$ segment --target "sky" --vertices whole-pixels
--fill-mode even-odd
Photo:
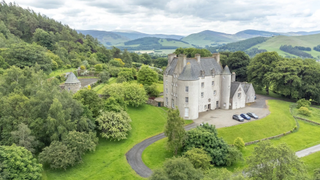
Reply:
[[[186,35],[203,31],[204,30],[209,30],[233,34],[242,30],[251,29],[278,32],[309,31],[315,31],[320,30],[320,0],[217,0],[14,0],[16,1],[6,0],[6,3],[13,2],[24,8],[28,8],[68,25],[73,29],[82,30],[103,30],[107,31],[120,30],[130,30],[153,34],[167,34]]]

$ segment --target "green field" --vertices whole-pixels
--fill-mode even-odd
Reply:
[[[303,51],[310,54],[314,57],[320,57],[320,52],[316,51],[313,50],[313,47],[320,45],[320,34],[314,34],[316,35],[298,36],[276,36],[269,39],[267,41],[252,47],[250,48],[254,48],[265,49],[270,52],[272,51],[276,51],[280,55],[284,56],[288,55],[290,56],[294,56],[294,55],[284,52],[279,49],[281,45],[286,45],[299,46],[310,47],[312,50],[310,51]]]
[[[291,129],[294,121],[292,117],[288,116],[288,110],[291,103],[275,100],[269,100],[268,104],[270,108],[271,114],[264,119],[236,126],[218,129],[219,136],[223,137],[230,145],[233,141],[240,133],[245,142],[253,140],[260,139],[283,133]],[[297,151],[319,144],[320,144],[320,126],[298,120],[300,127],[298,131],[280,138],[269,140],[274,144],[286,143],[292,150]],[[144,162],[149,168],[154,169],[161,167],[166,158],[170,158],[173,156],[172,152],[167,151],[165,147],[167,139],[163,139],[151,145],[144,151],[142,157]],[[315,168],[320,167],[320,160],[312,161],[312,158],[308,158],[309,156],[304,158],[309,170],[307,171],[312,172]],[[245,147],[242,152],[245,159],[252,154],[253,151],[257,144],[253,144]],[[226,168],[232,171],[239,168],[242,169],[246,166],[245,161],[235,163],[234,165]],[[320,157],[320,152],[310,156]],[[273,129],[280,132],[278,133],[273,132]],[[245,129],[249,132],[242,133]],[[280,114],[285,114],[282,116],[276,116]]]
[[[44,179],[55,180],[69,180],[88,179],[92,180],[109,179],[121,179],[125,180],[138,179],[144,179],[137,175],[127,162],[126,160],[125,153],[131,149],[136,144],[147,138],[162,132],[166,121],[166,110],[148,105],[144,105],[138,108],[129,107],[128,112],[132,120],[132,129],[127,140],[117,141],[109,141],[101,138],[95,152],[88,153],[83,158],[83,163],[75,166],[65,171],[63,170],[52,170],[47,167],[44,168]]]
[[[111,77],[108,82],[108,83],[103,84],[99,84],[99,85],[93,88],[93,90],[97,92],[98,94],[102,94],[106,86],[111,84],[116,83],[116,78],[112,77]]]
[[[301,160],[305,163],[308,173],[312,178],[314,174],[314,170],[319,169],[320,167],[320,152],[315,152],[317,153],[314,153],[305,157],[301,158]]]
[[[296,108],[293,109],[294,116],[295,116],[306,119],[316,122],[320,123],[320,109],[312,107],[309,108],[309,109],[311,112],[311,116],[306,116],[298,113],[298,109]]]

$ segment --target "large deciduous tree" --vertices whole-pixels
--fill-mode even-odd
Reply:
[[[283,59],[275,52],[265,52],[257,55],[252,59],[248,67],[248,80],[256,85],[256,87],[261,88],[259,89],[265,88],[267,94],[269,94],[269,88],[271,87],[272,83],[272,73],[276,67],[276,63]]]
[[[197,169],[194,168],[192,164],[188,159],[180,157],[178,158],[174,158],[166,160],[164,164],[162,169],[156,169],[153,173],[150,178],[150,180],[199,180],[203,178],[203,174],[201,170]]]
[[[177,154],[178,151],[183,145],[184,140],[185,136],[184,123],[184,119],[180,117],[178,109],[169,109],[168,113],[167,122],[165,128],[164,133],[168,138],[167,144],[167,148],[175,154]]]
[[[26,149],[23,147],[17,146],[14,144],[11,146],[0,146],[0,178],[7,179],[19,179],[40,180],[42,177],[42,165],[37,163],[37,160],[32,156],[31,152]]]
[[[247,162],[248,166],[246,170],[246,174],[250,177],[255,180],[266,179],[294,179],[298,180],[306,178],[306,170],[304,164],[286,144],[281,144],[277,146],[272,145],[270,141],[265,141],[260,143],[255,147],[254,151],[250,157],[248,157]]]
[[[250,58],[248,55],[241,51],[239,51],[232,53],[232,54],[228,59],[227,65],[228,65],[231,71],[236,73],[237,81],[244,82],[242,81],[247,81],[247,66],[248,66],[250,62]]]
[[[128,134],[131,129],[131,119],[128,114],[124,111],[116,112],[110,111],[112,112],[102,112],[100,116],[95,120],[98,124],[98,129],[101,130],[101,136],[107,139],[113,140],[117,140],[119,141],[123,139],[127,139]]]
[[[99,116],[99,111],[103,109],[103,101],[98,95],[95,91],[85,88],[78,91],[73,95],[73,98],[77,100],[83,104],[83,105],[88,106],[89,110],[92,112],[94,118],[95,117]]]
[[[31,131],[28,127],[28,126],[23,123],[22,123],[18,125],[18,130],[16,131],[12,131],[11,133],[13,141],[19,146],[21,146],[25,148],[30,151],[30,152],[35,153],[35,148],[37,147],[38,143],[35,138],[36,137],[31,135]]]
[[[198,169],[201,168],[202,170],[206,170],[210,168],[211,166],[211,160],[212,160],[211,156],[208,155],[207,152],[202,149],[196,148],[194,148],[184,153],[183,157],[187,158],[192,163],[194,167]]]
[[[152,69],[148,66],[142,66],[139,71],[137,76],[138,80],[138,82],[144,85],[146,84],[147,85],[152,85],[150,84],[154,83],[158,81],[158,76],[157,72]]]

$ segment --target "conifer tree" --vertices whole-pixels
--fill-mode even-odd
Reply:
[[[167,125],[166,123],[164,134],[168,137],[167,148],[175,153],[175,155],[177,154],[179,147],[180,149],[183,145],[184,137],[185,139],[184,120],[179,115],[179,110],[177,109],[170,109],[168,112]]]

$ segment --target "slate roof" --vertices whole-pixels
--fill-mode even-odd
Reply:
[[[221,66],[216,60],[215,58],[211,57],[201,57],[200,61],[200,65],[195,58],[187,58],[186,60],[187,64],[190,63],[192,67],[192,71],[195,73],[193,78],[197,78],[201,76],[200,72],[201,72],[202,69],[205,73],[205,76],[212,76],[211,71],[212,70],[214,70],[215,74],[220,74],[224,71],[223,70]],[[168,75],[173,75],[178,61],[178,57],[175,57],[167,68],[165,72]]]
[[[252,84],[250,83],[242,82],[244,83],[241,83],[243,90],[244,88],[245,93],[249,92],[248,91],[248,90]]]
[[[193,67],[189,61],[186,66],[184,68],[181,74],[179,75],[178,80],[187,81],[191,81],[200,79],[199,78],[199,71],[198,73],[196,69],[194,65]]]
[[[241,84],[240,82],[231,82],[230,94],[230,98],[234,98],[233,97],[236,91]]]
[[[65,83],[73,83],[71,84],[76,83],[80,83],[80,82],[74,74],[72,71],[68,76],[68,77]]]
[[[226,65],[222,73],[224,75],[231,75],[231,73],[227,65]]]

